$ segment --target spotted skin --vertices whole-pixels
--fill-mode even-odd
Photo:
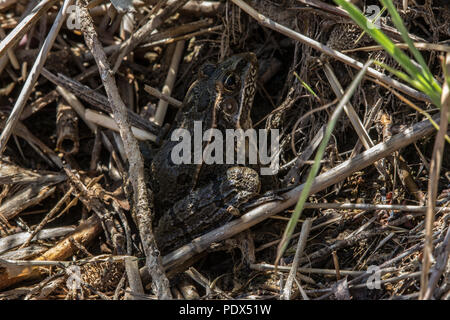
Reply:
[[[220,164],[173,164],[171,157],[172,148],[180,142],[168,139],[161,147],[151,164],[150,184],[154,193],[155,205],[156,238],[160,249],[164,252],[172,249],[191,240],[195,237],[224,223],[239,213],[239,207],[257,194],[261,188],[257,172],[251,168]],[[221,131],[225,137],[225,129],[247,129],[252,128],[250,113],[256,89],[257,59],[252,52],[235,55],[216,65],[206,64],[200,68],[198,77],[190,87],[183,102],[183,108],[177,115],[173,129],[182,128],[188,130],[192,138],[194,135],[194,121],[201,121],[203,132],[213,127]],[[204,150],[208,142],[202,144]]]

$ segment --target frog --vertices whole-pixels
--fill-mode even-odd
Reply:
[[[166,139],[152,160],[150,167],[150,185],[154,195],[155,214],[154,219],[155,236],[158,247],[163,253],[167,252],[187,243],[196,237],[222,225],[233,218],[240,215],[240,207],[259,194],[261,185],[257,168],[248,166],[227,164],[184,163],[176,164],[172,158],[172,150],[180,141]],[[226,129],[241,129],[246,130],[252,128],[252,122],[250,114],[256,89],[256,80],[258,67],[256,55],[250,52],[234,55],[217,64],[206,63],[200,67],[197,78],[190,86],[183,101],[182,109],[178,111],[172,128],[169,132],[169,137],[175,129],[186,129],[193,138],[195,121],[202,124],[202,133],[211,128],[219,129],[223,134]],[[203,147],[210,142],[205,141]]]

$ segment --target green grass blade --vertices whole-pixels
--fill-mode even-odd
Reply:
[[[319,170],[321,161],[327,145],[330,138],[345,104],[347,104],[366,72],[368,67],[372,64],[373,60],[369,60],[358,73],[354,80],[352,82],[337,106],[332,115],[327,126],[324,136],[316,154],[314,161],[303,190],[302,191],[293,213],[289,221],[282,238],[278,247],[275,265],[277,265],[279,260],[285,251],[288,245],[301,214],[305,203],[308,197],[314,180]]]
[[[376,41],[402,66],[408,74],[412,77],[421,71],[411,62],[409,57],[393,43],[390,39],[362,14],[360,10],[352,4],[344,0],[334,0],[337,4],[343,7],[349,14],[354,21]]]
[[[316,98],[320,101],[320,98],[318,96],[309,85],[300,78],[298,74],[294,71],[293,73],[295,77],[299,80],[303,87],[308,91]]]
[[[422,83],[414,79],[413,79],[403,72],[399,70],[393,68],[381,62],[375,60],[374,64],[376,64],[382,67],[402,80],[409,83],[415,87],[419,90],[425,93],[429,94],[431,89],[423,86]]]
[[[423,70],[423,74],[425,75],[428,82],[431,83],[436,82],[430,71],[426,63],[421,54],[414,45],[413,42],[409,36],[406,28],[403,23],[402,19],[396,10],[391,0],[380,0],[383,6],[387,8],[394,24],[401,34],[402,39],[404,40],[416,60],[421,66]]]
[[[434,104],[439,107],[441,106],[440,97],[442,91],[440,86],[432,76],[426,64],[421,65],[424,61],[422,57],[418,59],[423,62],[419,63],[423,69],[419,69],[404,52],[397,47],[395,45],[383,32],[378,29],[361,13],[359,9],[352,4],[344,0],[333,0],[339,5],[345,9],[353,20],[376,41],[384,48],[386,52],[394,58],[408,74],[412,81],[409,83],[429,96],[433,103]],[[401,26],[406,33],[407,43],[412,43],[404,26],[399,15],[395,12],[394,14],[396,22]],[[387,1],[382,3],[385,4],[389,11],[389,4]],[[390,1],[391,7],[390,12],[395,10],[395,9]],[[416,54],[420,55],[413,45],[412,45],[416,51]]]

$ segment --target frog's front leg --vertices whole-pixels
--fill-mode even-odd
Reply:
[[[239,208],[245,203],[259,193],[260,187],[260,183],[258,173],[253,169],[246,167],[233,167],[228,169],[224,177],[192,191],[191,193],[174,204],[172,208],[165,212],[159,221],[156,230],[156,238],[159,248],[163,251],[174,249],[176,247],[185,244],[194,238],[222,225],[234,217],[240,215]]]

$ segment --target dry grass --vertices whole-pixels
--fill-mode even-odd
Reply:
[[[438,134],[419,110],[427,112],[439,125],[440,111],[431,105],[428,98],[377,67],[371,69],[354,94],[334,130],[302,217],[308,221],[300,234],[302,219],[277,269],[274,265],[277,247],[309,171],[314,154],[343,88],[347,88],[367,59],[376,59],[392,67],[398,67],[366,34],[356,43],[362,32],[332,1],[307,0],[291,1],[245,1],[250,9],[239,1],[146,1],[134,1],[135,13],[119,13],[106,1],[89,1],[96,36],[85,20],[78,29],[70,29],[65,22],[58,27],[58,12],[65,1],[46,1],[35,11],[26,0],[15,1],[0,1],[0,37],[6,36],[0,46],[0,299],[137,299],[142,298],[265,299],[412,299],[424,298],[449,299],[450,159],[444,131]],[[279,191],[269,201],[250,203],[241,211],[244,215],[197,238],[191,243],[159,258],[152,233],[152,192],[145,187],[147,172],[132,132],[139,132],[138,139],[147,140],[143,159],[155,153],[180,107],[188,87],[196,78],[201,64],[221,61],[234,54],[249,51],[256,53],[259,64],[257,91],[251,115],[256,128],[280,128],[280,170],[276,177]],[[398,8],[411,36],[436,79],[443,84],[442,60],[448,49],[450,8],[435,0],[417,6],[410,0],[406,11]],[[403,42],[390,20],[382,18],[382,28],[394,41]],[[67,286],[67,279],[73,276],[74,265],[81,271],[81,291]],[[444,89],[442,104],[448,103],[448,89]],[[370,280],[379,275],[379,284]]]

